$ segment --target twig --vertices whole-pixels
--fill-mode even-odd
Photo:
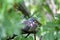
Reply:
[[[34,35],[34,40],[36,40],[36,32]]]
[[[14,37],[19,36],[14,34],[13,35],[13,36],[6,39],[6,40],[10,40],[16,38]]]
[[[25,38],[27,38],[30,34],[29,32]]]

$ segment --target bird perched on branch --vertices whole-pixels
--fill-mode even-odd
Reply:
[[[39,24],[41,27],[42,24],[41,23],[36,20],[38,19],[34,19],[36,18],[30,16],[30,13],[27,9],[24,3],[25,2],[22,2],[18,4],[17,7],[18,5],[17,10],[21,11],[25,18],[29,17],[28,18],[27,20],[23,22],[25,25],[25,27],[21,29],[21,33],[23,34],[27,34],[28,35],[24,38],[26,38],[30,35],[29,34],[33,33],[34,34],[37,32],[36,29]],[[9,40],[13,39],[17,36],[19,35],[14,34],[13,36],[8,38],[7,40]],[[16,5],[14,5],[15,6],[16,8]]]
[[[30,13],[26,7],[24,1],[20,3],[19,2],[17,9],[17,10],[21,11],[25,18],[29,17],[28,18],[25,22],[24,21],[25,27],[21,29],[23,35],[24,34],[28,34],[26,37],[31,33],[36,33],[36,29],[39,24],[41,27],[41,23],[38,22],[35,18],[30,16]]]

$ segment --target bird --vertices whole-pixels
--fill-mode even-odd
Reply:
[[[19,12],[20,10],[26,19],[27,17],[27,20],[23,22],[25,25],[25,27],[23,28],[21,28],[21,34],[26,34],[28,35],[24,38],[27,38],[32,32],[33,34],[37,32],[36,29],[39,24],[41,27],[42,24],[33,17],[29,15],[32,14],[30,12],[25,5],[24,0],[23,2],[19,2],[18,5],[17,9]]]
[[[26,21],[24,22],[25,26],[25,27],[21,29],[22,33],[21,31],[22,34],[26,34],[28,35],[24,38],[26,38],[30,35],[29,34],[33,33],[33,34],[37,32],[36,28],[37,28],[38,25],[42,26],[41,25],[41,23],[37,23],[39,22],[34,18],[32,17],[30,18]]]

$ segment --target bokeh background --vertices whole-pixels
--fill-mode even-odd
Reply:
[[[17,4],[22,3],[20,2],[24,1],[25,5],[30,12],[30,16],[32,16],[36,18],[42,25],[41,27],[37,28],[39,30],[36,35],[38,35],[36,37],[37,39],[35,40],[60,40],[60,0],[0,0],[0,40],[6,40],[6,37],[7,39],[10,35],[10,38],[13,34],[17,34],[18,36],[11,40],[34,40],[33,35],[32,33],[28,38],[24,38],[24,37],[25,36],[20,34],[20,29],[25,26],[21,23],[25,20],[23,13],[22,15],[22,12],[17,10],[16,7],[18,7]],[[42,37],[41,38],[41,36],[42,36]]]

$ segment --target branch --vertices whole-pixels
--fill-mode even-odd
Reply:
[[[36,40],[36,32],[34,35],[34,40]]]
[[[5,40],[10,40],[15,38],[15,37],[19,35],[12,34],[14,35],[11,37],[9,37]]]

